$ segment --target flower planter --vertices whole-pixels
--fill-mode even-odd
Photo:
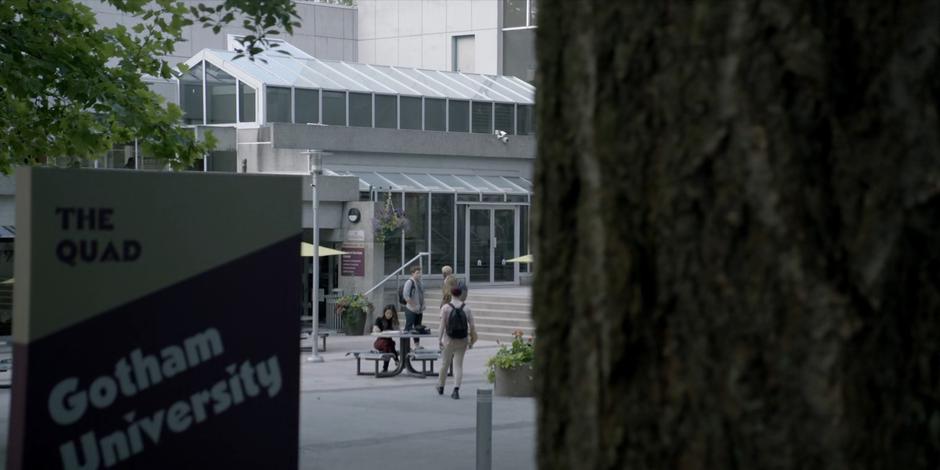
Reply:
[[[349,312],[343,315],[343,325],[344,333],[348,336],[354,336],[363,335],[364,325],[365,324],[366,312],[362,311],[358,311],[354,312]]]
[[[522,397],[534,397],[534,372],[530,365],[524,365],[508,369],[499,367],[495,368],[495,377],[494,394],[497,396]]]

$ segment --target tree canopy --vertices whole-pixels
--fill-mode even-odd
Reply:
[[[175,70],[163,57],[171,53],[182,37],[184,27],[199,23],[217,33],[226,25],[238,21],[250,32],[242,40],[242,53],[252,60],[272,36],[292,32],[299,18],[290,0],[227,0],[211,5],[188,6],[183,1],[163,0],[101,0],[141,22],[135,26],[100,27],[91,9],[73,0],[7,0],[0,3],[0,172],[9,173],[14,165],[42,163],[51,158],[66,158],[73,162],[100,157],[116,143],[138,140],[146,153],[167,162],[174,168],[185,168],[213,147],[214,138],[199,141],[193,131],[180,126],[181,109],[150,91],[144,80],[145,75],[170,79]]]

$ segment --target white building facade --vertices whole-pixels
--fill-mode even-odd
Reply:
[[[537,7],[537,0],[358,0],[358,39],[359,61],[364,63],[500,75],[512,75],[530,82],[534,81],[535,67],[534,47]]]

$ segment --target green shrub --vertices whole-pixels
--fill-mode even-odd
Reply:
[[[526,365],[531,365],[534,357],[534,340],[531,336],[527,340],[523,340],[523,332],[517,329],[513,334],[514,338],[511,345],[501,345],[496,354],[487,360],[486,365],[486,378],[492,384],[495,380],[496,368],[509,369]]]

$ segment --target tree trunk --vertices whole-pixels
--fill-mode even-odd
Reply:
[[[729,0],[725,1],[539,0],[538,157],[536,162],[534,311],[537,327],[538,459],[542,469],[940,469],[940,1]]]

